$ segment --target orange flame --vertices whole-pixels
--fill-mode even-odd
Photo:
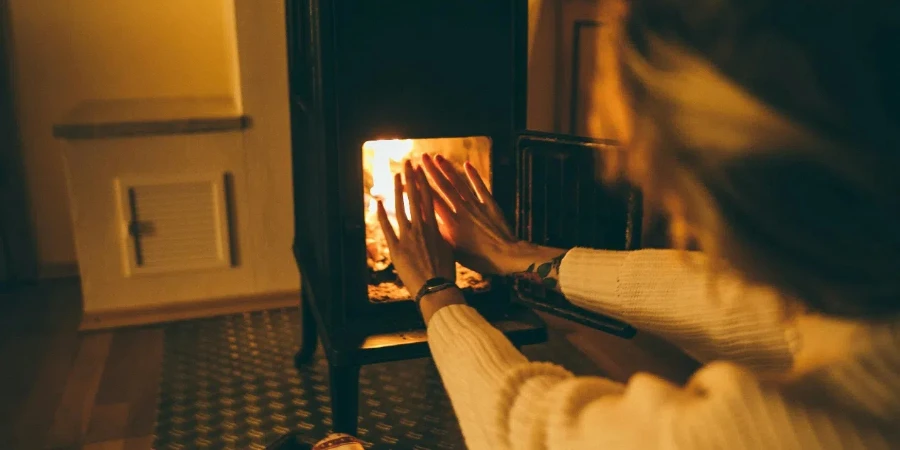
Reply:
[[[369,192],[370,198],[368,209],[373,215],[377,210],[377,200],[382,200],[390,218],[395,222],[396,216],[394,194],[394,176],[396,172],[392,170],[392,164],[399,165],[413,150],[416,144],[410,139],[393,139],[387,140],[366,141],[363,145],[363,150],[371,150],[371,174],[373,181],[373,185]],[[404,193],[404,208],[408,218],[409,215],[409,202]]]

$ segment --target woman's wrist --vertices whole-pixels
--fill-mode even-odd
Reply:
[[[445,289],[423,296],[418,304],[422,315],[427,327],[432,317],[437,311],[447,306],[454,305],[467,304],[461,290],[455,287],[453,288]]]
[[[517,241],[517,242],[509,244],[508,248],[503,252],[504,256],[502,261],[497,265],[501,270],[502,275],[511,275],[525,271],[533,264],[537,264],[557,258],[561,255],[565,254],[567,250],[557,248],[542,246],[525,241]]]

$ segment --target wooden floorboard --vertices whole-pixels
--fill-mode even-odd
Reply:
[[[35,357],[42,360],[37,376],[31,380],[31,386],[24,389],[27,394],[27,400],[19,411],[19,415],[13,431],[13,448],[20,449],[42,449],[48,431],[52,425],[56,409],[63,395],[68,376],[78,349],[77,339],[74,334],[70,337],[64,337],[60,336],[50,340],[41,348],[35,348]]]
[[[156,410],[159,387],[159,382],[162,376],[162,365],[164,353],[164,333],[161,328],[146,330],[142,335],[140,341],[140,353],[136,353],[131,357],[137,359],[134,366],[141,374],[135,377],[135,390],[129,400],[131,407],[129,414],[128,433],[123,437],[132,438],[129,445],[139,445],[140,439],[153,434],[156,420]]]
[[[127,403],[107,403],[105,404],[95,404],[92,411],[89,424],[83,442],[86,443],[94,443],[118,439],[124,437],[128,434],[128,420],[131,406]]]
[[[163,330],[159,328],[135,328],[119,330],[115,334],[96,403],[104,407],[112,405],[117,409],[127,405],[123,427],[120,434],[113,436],[100,434],[88,436],[87,443],[108,439],[112,437],[123,438],[135,438],[152,434],[154,425],[156,400],[159,381],[161,374],[163,351]]]
[[[87,431],[103,372],[106,364],[112,338],[112,332],[101,332],[88,334],[81,337],[79,351],[69,375],[63,395],[57,408],[45,448],[53,448],[72,445],[82,442]]]
[[[152,435],[138,438],[116,439],[93,443],[86,444],[79,450],[151,450],[153,440]]]
[[[37,376],[42,360],[38,355],[43,354],[42,348],[47,346],[48,337],[29,336],[15,339],[8,339],[0,342],[0,354],[4,356],[0,364],[4,367],[0,372],[0,397],[7,407],[0,407],[0,448],[12,448],[15,430],[29,396],[32,382]]]
[[[149,450],[152,445],[158,383],[161,376],[163,349],[163,330],[157,327],[112,330],[103,332],[79,333],[77,329],[81,319],[80,289],[76,280],[61,280],[0,292],[0,368],[0,399],[0,450],[102,450],[106,449]]]
[[[77,329],[81,309],[78,283],[72,280],[50,282],[7,290],[0,297],[0,360],[5,367],[10,369],[3,372],[17,372],[19,376],[11,375],[0,384],[0,417],[10,418],[5,427],[0,427],[0,443],[4,444],[1,448],[20,449],[38,449],[42,447],[47,433],[52,423],[57,404],[62,396],[69,371],[78,349]]]

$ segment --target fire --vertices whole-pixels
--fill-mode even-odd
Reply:
[[[414,141],[409,139],[393,139],[389,140],[366,141],[363,146],[364,162],[364,169],[370,177],[371,186],[365,196],[367,210],[365,220],[367,232],[366,237],[366,243],[369,266],[376,271],[385,270],[390,264],[390,255],[377,216],[377,200],[382,200],[390,220],[396,229],[397,223],[394,196],[394,175],[402,172],[402,166],[406,158],[410,156],[415,146]],[[409,204],[407,198],[404,194],[404,210],[409,216]]]
[[[415,146],[414,141],[410,139],[393,139],[389,140],[366,141],[363,146],[363,152],[371,152],[369,172],[372,178],[372,187],[370,188],[367,208],[370,214],[375,214],[377,210],[377,200],[383,200],[390,219],[395,222],[396,216],[394,197],[394,174],[401,173],[400,169],[404,161],[412,152]],[[408,199],[404,195],[404,205],[407,216],[409,212]]]
[[[403,164],[408,159],[416,160],[426,153],[433,155],[440,154],[457,166],[467,161],[473,164],[483,175],[490,174],[490,154],[491,140],[483,135],[473,137],[460,137],[417,139],[395,139],[367,141],[362,146],[366,239],[367,265],[376,273],[386,270],[390,265],[390,254],[377,217],[377,202],[382,199],[390,220],[396,228],[396,207],[394,197],[394,174],[403,173]],[[409,202],[404,195],[404,206],[409,216]]]

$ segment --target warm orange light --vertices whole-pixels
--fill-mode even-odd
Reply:
[[[377,201],[382,199],[389,216],[396,225],[396,216],[394,196],[394,173],[403,173],[398,168],[411,153],[414,148],[414,141],[409,139],[393,139],[389,140],[368,141],[363,144],[363,151],[371,151],[370,167],[368,168],[372,177],[373,184],[369,192],[369,201],[367,207],[369,214],[377,214]],[[408,198],[404,195],[404,206],[408,218],[409,212]]]
[[[386,269],[390,264],[389,251],[377,217],[377,201],[382,200],[391,222],[396,229],[396,206],[394,190],[394,174],[403,174],[403,166],[406,160],[412,160],[416,164],[424,154],[436,155],[440,154],[456,165],[460,166],[467,161],[475,165],[484,176],[490,175],[490,139],[482,136],[473,137],[461,137],[418,139],[391,139],[367,141],[362,146],[367,263],[370,268],[376,272]],[[404,208],[409,217],[409,202],[404,194]]]

